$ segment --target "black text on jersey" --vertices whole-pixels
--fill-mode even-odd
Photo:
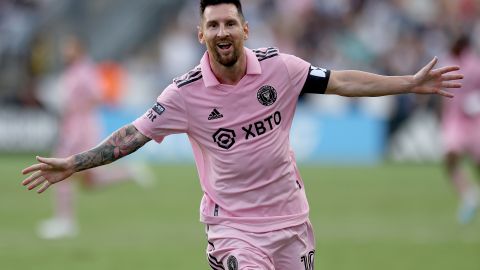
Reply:
[[[251,138],[254,138],[262,135],[269,131],[273,130],[274,126],[279,126],[281,122],[281,114],[278,110],[275,113],[262,120],[254,122],[254,123],[248,125],[248,127],[246,126],[242,127],[242,129],[245,133],[245,139],[248,140]]]
[[[157,115],[153,113],[153,110],[149,110],[147,114],[147,118],[151,120],[151,122],[155,122],[154,121],[157,117]]]

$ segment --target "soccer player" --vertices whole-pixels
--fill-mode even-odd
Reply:
[[[444,100],[443,104],[442,119],[442,131],[445,149],[445,161],[447,172],[458,195],[460,200],[458,211],[458,221],[462,224],[468,223],[472,220],[479,205],[479,196],[477,188],[474,182],[469,179],[469,174],[465,171],[466,167],[462,166],[462,158],[467,157],[471,157],[480,172],[480,71],[480,58],[471,47],[468,35],[461,35],[453,44],[448,62],[461,65],[465,76],[462,90],[459,91],[455,99]]]
[[[302,93],[334,94],[346,96],[376,96],[406,93],[433,94],[452,97],[444,88],[457,88],[462,85],[455,81],[463,77],[452,73],[460,68],[453,65],[433,70],[438,59],[433,60],[414,75],[389,77],[358,71],[335,71],[316,67],[296,56],[281,53],[275,48],[252,50],[244,47],[244,41],[248,38],[249,27],[244,18],[239,0],[200,0],[201,17],[198,33],[198,40],[207,47],[199,65],[186,74],[176,79],[160,94],[152,108],[132,123],[121,128],[96,147],[88,151],[65,158],[51,158],[37,157],[38,163],[23,170],[23,174],[33,173],[22,182],[30,190],[39,187],[38,192],[42,193],[52,185],[65,179],[75,173],[113,162],[124,156],[131,154],[151,140],[159,143],[169,134],[186,133],[191,143],[204,196],[201,201],[200,218],[205,225],[208,237],[207,246],[207,259],[212,269],[265,269],[288,270],[313,269],[315,248],[313,231],[309,219],[309,208],[305,193],[305,187],[297,167],[289,141],[289,133],[298,97]]]
[[[62,45],[63,58],[67,67],[62,77],[64,92],[62,96],[62,107],[58,141],[54,151],[55,156],[66,157],[79,152],[87,150],[101,141],[101,131],[102,127],[97,110],[102,103],[102,93],[96,65],[89,57],[81,39],[74,35],[66,37]],[[65,181],[56,186],[55,193],[55,202],[54,217],[42,222],[38,229],[39,236],[46,239],[50,239],[74,236],[77,232],[73,192],[74,187],[71,182]],[[134,179],[133,170],[121,165],[114,168],[108,168],[104,167],[82,172],[78,175],[85,187],[90,188],[107,185],[111,183],[125,180]]]

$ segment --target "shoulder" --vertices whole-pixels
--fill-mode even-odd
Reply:
[[[174,78],[173,82],[177,88],[180,88],[190,84],[201,79],[202,79],[202,74],[200,65],[192,69],[186,73],[178,77]]]
[[[266,48],[253,49],[252,51],[256,56],[259,62],[272,58],[277,57],[280,55],[279,49],[275,47],[264,47]]]

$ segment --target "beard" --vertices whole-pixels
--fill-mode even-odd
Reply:
[[[233,48],[232,52],[226,55],[221,53],[215,45],[211,46],[214,48],[210,51],[212,51],[214,60],[222,65],[226,67],[231,67],[236,64],[239,58],[240,52],[234,44],[232,44]]]

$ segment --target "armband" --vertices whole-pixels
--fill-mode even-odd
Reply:
[[[310,66],[308,75],[304,85],[301,92],[301,95],[305,94],[305,93],[324,94],[326,90],[330,76],[330,70],[325,69],[323,68],[319,68],[314,66]]]

